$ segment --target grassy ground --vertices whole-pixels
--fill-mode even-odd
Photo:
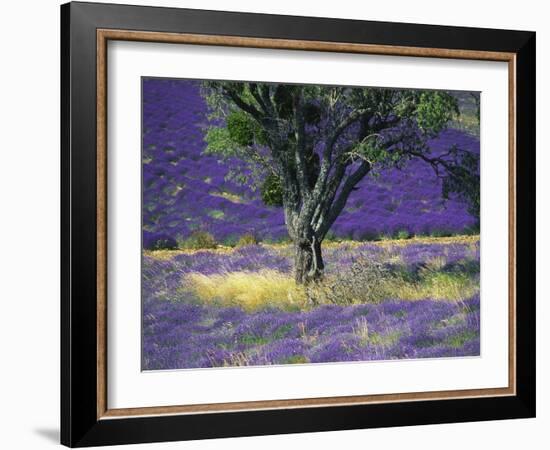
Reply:
[[[460,235],[456,236],[443,237],[421,236],[416,236],[406,239],[384,239],[373,241],[367,243],[377,246],[405,246],[413,244],[440,244],[444,245],[453,244],[477,244],[479,241],[479,235]],[[174,249],[144,250],[143,255],[149,257],[159,259],[168,260],[181,254],[193,254],[206,251],[213,252],[230,253],[236,248],[233,246],[226,246],[218,244],[216,248],[194,249]],[[365,242],[350,240],[328,240],[323,243],[323,248],[337,248],[343,245],[351,247],[358,247],[366,244]],[[277,250],[291,249],[291,246],[287,243],[259,243],[260,246]]]

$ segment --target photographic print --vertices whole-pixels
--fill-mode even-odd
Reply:
[[[142,370],[158,370],[476,356],[480,356],[480,182],[479,178],[480,92],[475,92],[160,78],[142,77]]]
[[[61,6],[61,206],[61,316],[61,443],[73,447],[126,444],[528,418],[536,416],[535,237],[536,33],[525,31],[384,22],[75,2]]]

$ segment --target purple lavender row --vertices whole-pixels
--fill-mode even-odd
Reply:
[[[261,200],[258,193],[228,178],[229,171],[240,169],[241,161],[235,160],[230,163],[218,161],[215,157],[202,154],[205,147],[204,128],[207,122],[205,101],[200,95],[198,82],[183,80],[145,79],[143,87],[143,224],[146,234],[164,235],[174,240],[184,239],[197,230],[208,231],[220,242],[232,242],[245,233],[251,233],[263,240],[279,240],[286,237],[283,214],[280,208],[266,206]],[[335,237],[358,240],[368,240],[382,235],[393,236],[400,233],[408,235],[441,235],[466,232],[475,227],[477,219],[468,214],[466,205],[454,198],[444,201],[441,197],[441,182],[430,167],[418,160],[412,160],[402,170],[394,169],[385,171],[379,178],[366,177],[349,199],[345,210],[330,230]],[[431,142],[432,153],[436,154],[454,144],[473,152],[479,152],[479,139],[458,130],[448,129]]]

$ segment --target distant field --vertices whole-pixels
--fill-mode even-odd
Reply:
[[[192,233],[198,230],[210,233],[220,245],[234,245],[243,234],[254,234],[260,241],[279,241],[287,238],[282,208],[265,206],[258,191],[238,182],[238,175],[246,172],[237,158],[227,163],[205,153],[204,128],[207,122],[205,100],[200,96],[199,83],[187,80],[149,79],[143,86],[143,226],[146,233],[167,236],[179,242],[185,241]],[[383,169],[378,177],[367,176],[351,195],[344,210],[331,229],[331,236],[340,239],[368,240],[400,236],[422,235],[442,236],[477,231],[477,219],[470,215],[465,204],[453,198],[444,201],[441,196],[441,183],[430,166],[418,160],[411,160],[401,169]],[[433,153],[438,154],[454,144],[475,153],[479,153],[479,138],[463,123],[472,119],[472,106],[467,95],[459,100],[464,115],[452,125],[460,129],[447,129],[429,143]]]

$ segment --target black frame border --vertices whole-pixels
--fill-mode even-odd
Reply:
[[[535,36],[533,32],[258,14],[74,2],[61,5],[61,444],[74,447],[307,432],[535,417],[536,408],[535,389],[535,66]],[[287,409],[104,419],[97,420],[97,298],[96,155],[96,30],[100,28],[300,40],[505,52],[516,53],[516,349],[516,396],[511,396]]]

